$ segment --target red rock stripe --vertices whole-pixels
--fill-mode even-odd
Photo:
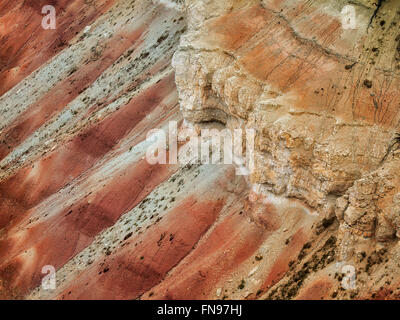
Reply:
[[[271,268],[268,272],[266,278],[261,286],[259,290],[265,292],[271,287],[281,280],[289,269],[289,261],[296,261],[298,255],[301,249],[307,240],[307,236],[301,227],[292,237],[288,245],[284,247],[281,253],[276,260]]]
[[[23,141],[36,130],[78,96],[82,90],[92,84],[116,59],[132,45],[131,41],[116,35],[107,44],[106,49],[103,53],[102,58],[94,61],[92,60],[87,64],[77,69],[75,73],[63,80],[42,97],[39,101],[34,104],[20,116],[0,135],[0,141],[4,141],[0,146],[0,160],[10,153],[13,149]],[[135,31],[130,37],[133,41],[137,41],[143,33],[143,29]],[[138,42],[135,47],[139,44]]]
[[[192,250],[194,246],[215,221],[224,203],[225,200],[201,202],[190,196],[180,205],[167,214],[159,223],[137,238],[130,240],[128,244],[111,256],[105,257],[104,261],[93,266],[73,282],[72,286],[66,289],[58,298],[63,299],[132,299],[136,298],[163,279],[166,273],[177,264]],[[162,239],[161,234],[167,235]]]
[[[0,264],[0,278],[6,281],[12,289],[18,287],[21,294],[25,294],[39,284],[42,277],[41,270],[44,265],[52,265],[58,269],[93,241],[94,237],[104,229],[110,227],[120,218],[122,214],[130,210],[143,200],[156,186],[169,177],[176,170],[178,166],[154,165],[149,165],[145,159],[133,166],[126,168],[124,174],[115,176],[105,186],[101,186],[87,197],[82,197],[79,202],[70,207],[62,209],[58,214],[32,226],[23,232],[22,238],[18,232],[13,233],[11,237],[0,241],[0,257],[8,257],[7,262]],[[23,254],[27,251],[34,251],[36,257],[25,259]]]
[[[142,298],[147,299],[206,299],[213,289],[218,281],[227,276],[247,259],[254,254],[260,246],[271,233],[262,227],[250,221],[246,215],[239,215],[237,211],[233,212],[212,230],[212,232],[198,247],[194,249],[190,256],[175,269],[173,271],[168,278],[147,292]]]
[[[308,284],[305,288],[304,287],[296,298],[296,300],[320,300],[325,298],[328,297],[332,287],[336,286],[335,285],[334,280],[333,282],[331,277],[326,276],[321,279],[314,281],[310,284]]]
[[[83,0],[61,0],[57,1],[39,0],[18,0],[10,2],[13,6],[5,6],[1,7],[0,18],[0,26],[5,28],[7,36],[0,39],[0,90],[0,96],[6,92],[68,45],[68,42],[87,25],[89,25],[108,10],[115,2],[115,0],[95,0],[95,6],[90,2]],[[44,15],[41,14],[42,7],[50,4],[56,8],[57,16],[57,28],[54,30],[44,30],[41,26]]]
[[[141,93],[126,105],[102,121],[84,131],[73,139],[45,157],[39,160],[32,166],[23,168],[14,176],[0,183],[0,228],[4,227],[18,214],[22,214],[21,210],[14,209],[9,211],[10,204],[16,204],[16,208],[29,209],[87,170],[100,158],[108,152],[130,131],[158,105],[162,102],[164,97],[175,90],[174,76],[171,74]],[[165,107],[172,108],[176,102]]]

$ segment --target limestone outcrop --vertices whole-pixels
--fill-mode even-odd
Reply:
[[[332,216],[335,212],[342,223],[341,228],[370,237],[375,237],[379,241],[390,238],[394,233],[397,201],[388,200],[389,192],[397,195],[400,186],[396,174],[398,168],[393,154],[399,147],[396,137],[399,129],[400,104],[399,85],[400,67],[399,36],[400,8],[397,1],[383,1],[379,7],[372,1],[317,1],[214,1],[187,1],[188,31],[181,39],[179,50],[174,56],[173,63],[183,116],[194,122],[220,121],[230,128],[252,128],[256,130],[255,169],[251,175],[251,182],[265,186],[273,194],[301,200],[324,216]],[[354,27],[347,28],[343,8],[354,9]]]
[[[41,29],[41,7],[47,2],[17,0],[0,4],[0,299],[400,299],[400,154],[399,147],[400,3],[396,0],[152,0],[52,1],[57,11],[57,30]],[[255,130],[254,165],[249,176],[237,175],[237,164],[217,165],[194,163],[150,164],[145,157],[153,142],[146,135],[154,129],[167,130],[171,122],[177,123],[179,152],[186,149],[192,139],[198,139],[202,128]],[[54,289],[42,285],[48,271],[54,270]],[[251,148],[243,135],[243,147]]]

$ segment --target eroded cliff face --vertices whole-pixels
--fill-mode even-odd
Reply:
[[[373,1],[233,0],[51,1],[59,13],[57,30],[40,29],[42,1],[20,1],[0,5],[1,44],[0,51],[0,298],[12,299],[265,299],[398,298],[400,283],[399,261],[400,159],[395,137],[399,127],[399,45],[400,7],[396,0],[379,1],[378,8]],[[145,137],[151,129],[168,128],[169,121],[177,121],[181,148],[204,127],[255,129],[255,169],[249,177],[238,176],[234,165],[151,165],[144,159],[151,142]],[[341,9],[350,3],[356,10],[356,29],[343,29]],[[56,289],[49,290],[41,285],[44,265],[56,268]],[[342,282],[349,267],[354,267],[349,289]]]
[[[251,182],[266,193],[299,200],[329,221],[333,219],[339,220],[338,236],[337,261],[353,261],[355,252],[369,251],[376,246],[383,250],[392,249],[387,257],[395,267],[398,254],[400,181],[398,173],[400,168],[399,133],[400,99],[399,87],[400,81],[400,5],[398,1],[331,1],[214,1],[186,1],[189,31],[181,38],[179,50],[174,56],[173,61],[182,112],[186,118],[196,123],[207,121],[220,121],[229,129],[252,128],[256,130],[255,169],[251,175]],[[355,28],[346,28],[343,10],[349,4],[355,11]]]

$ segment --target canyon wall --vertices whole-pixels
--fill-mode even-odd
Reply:
[[[0,295],[4,299],[354,299],[399,297],[400,159],[399,142],[400,5],[398,1],[294,0],[80,1],[50,1],[59,14],[57,30],[41,29],[41,8],[45,1],[15,1],[15,5],[0,4]],[[144,159],[151,143],[146,134],[153,129],[167,129],[171,120],[178,123],[180,149],[204,127],[255,130],[254,169],[249,177],[237,175],[236,165],[183,164],[151,165]],[[56,269],[56,287],[50,290],[42,285],[45,265]],[[343,11],[349,5],[355,11],[355,24],[349,29]],[[343,283],[349,276],[350,269],[350,288]]]
[[[218,121],[230,129],[251,128],[256,131],[255,166],[250,181],[265,193],[301,201],[326,219],[339,220],[337,257],[339,261],[351,260],[354,253],[372,246],[385,250],[397,245],[399,233],[399,145],[399,124],[400,101],[399,86],[400,64],[400,4],[396,1],[274,1],[202,1],[187,1],[188,31],[181,39],[179,49],[173,60],[182,113],[193,122]],[[348,10],[353,10],[354,16],[345,15]]]

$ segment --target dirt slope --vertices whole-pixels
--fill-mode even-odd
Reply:
[[[266,0],[262,1],[217,0],[159,1],[141,0],[95,1],[50,1],[57,11],[57,30],[42,30],[42,1],[22,1],[0,4],[0,297],[5,299],[315,299],[398,298],[400,274],[398,237],[400,200],[399,157],[394,138],[399,128],[399,4],[393,0],[381,1],[379,8],[370,1],[351,1],[357,12],[357,29],[343,29],[340,11],[349,1]],[[144,157],[151,143],[146,137],[150,129],[168,128],[170,121],[177,121],[180,135],[191,134],[180,142],[180,148],[203,127],[213,125],[219,128],[253,128],[256,132],[255,169],[251,177],[239,176],[234,165],[150,165]],[[55,266],[57,285],[53,291],[41,287],[45,265]],[[346,290],[342,285],[344,266],[354,266],[355,286]]]

